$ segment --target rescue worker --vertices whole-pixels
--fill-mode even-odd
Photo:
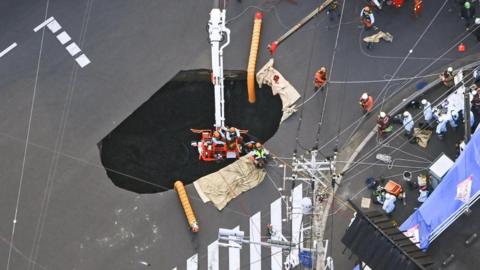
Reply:
[[[314,91],[316,91],[321,88],[323,91],[323,88],[327,82],[327,71],[325,67],[321,67],[315,74],[314,81]]]
[[[368,113],[372,110],[374,105],[374,101],[372,96],[369,96],[367,92],[364,92],[360,98],[359,103],[362,108],[363,113]]]
[[[386,114],[386,113],[382,111],[379,115],[377,120],[378,130],[379,134],[382,135],[390,132],[393,130],[393,126],[391,125],[390,116]]]
[[[371,29],[375,21],[374,15],[372,10],[369,6],[365,6],[361,11],[360,16],[363,24],[365,28],[365,30],[367,30]]]
[[[333,21],[335,18],[335,12],[337,15],[336,17],[340,17],[341,14],[340,13],[338,9],[339,5],[339,1],[338,0],[334,0],[328,5],[326,13],[330,16],[329,17],[330,21]]]
[[[446,116],[445,115],[441,115],[438,120],[439,122],[437,125],[436,129],[436,133],[439,139],[443,139],[445,134],[446,134],[447,130],[447,126],[448,120]]]
[[[461,16],[465,21],[466,31],[469,31],[470,26],[472,23],[475,17],[475,10],[472,6],[470,2],[471,1],[465,1],[461,11]]]
[[[223,130],[226,142],[227,142],[227,147],[230,149],[234,149],[237,145],[237,138],[240,139],[240,133],[238,129],[234,127],[229,127],[231,128],[223,128]]]
[[[453,68],[452,67],[448,67],[446,71],[443,72],[440,76],[440,78],[445,86],[449,88],[453,86],[454,82]]]
[[[476,91],[472,91],[473,99],[472,97],[471,104],[471,110],[475,118],[474,124],[472,125],[472,129],[474,129],[478,126],[480,118],[480,94]]]
[[[413,10],[413,14],[416,16],[414,17],[419,17],[421,14],[423,10],[423,0],[415,0],[414,3]]]
[[[475,31],[474,29],[473,34],[476,38],[478,42],[479,41],[480,43],[480,18],[476,18],[474,22],[475,22]]]
[[[253,151],[253,157],[252,155],[253,161],[254,163],[257,168],[262,168],[265,166],[267,157],[268,155],[268,151],[265,149],[264,149],[262,144],[258,142],[255,144],[255,148]]]
[[[403,114],[403,119],[402,123],[405,130],[405,134],[409,140],[413,138],[414,122],[414,121],[411,115],[408,111],[405,111]]]
[[[231,142],[235,140],[235,139],[240,137],[240,133],[238,129],[234,127],[230,127],[226,133],[226,138],[227,142]]]
[[[456,127],[457,129],[458,125],[457,123],[459,118],[459,115],[457,111],[452,110],[447,116],[448,121],[451,127],[455,129]]]
[[[426,123],[429,127],[432,127],[434,120],[435,120],[434,117],[432,109],[431,103],[426,100],[427,99],[422,99],[421,103],[423,106],[423,111],[424,119]]]
[[[225,145],[225,143],[222,139],[221,135],[219,131],[214,131],[213,134],[212,138],[212,142],[218,145]]]

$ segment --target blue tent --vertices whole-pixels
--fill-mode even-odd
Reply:
[[[480,132],[476,132],[472,137],[466,147],[453,166],[445,176],[441,182],[430,196],[400,227],[400,231],[408,231],[410,236],[415,234],[414,241],[420,241],[420,248],[424,249],[428,248],[432,234],[435,234],[450,223],[454,221],[454,216],[458,214],[465,205],[467,203],[471,202],[473,198],[480,194]]]

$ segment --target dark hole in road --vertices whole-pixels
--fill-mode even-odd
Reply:
[[[186,185],[203,176],[216,171],[234,161],[230,160],[219,163],[199,161],[197,149],[190,145],[191,141],[197,141],[200,136],[191,132],[189,128],[205,129],[212,128],[214,123],[214,103],[213,86],[210,80],[210,70],[190,70],[180,72],[171,80],[161,88],[147,101],[143,104],[99,143],[102,164],[105,168],[109,177],[116,186],[131,191],[139,193],[155,193],[164,191],[172,188],[174,181],[181,179]],[[247,102],[246,71],[225,71],[225,103],[226,125],[249,130],[249,134],[256,137],[258,141],[265,142],[277,131],[282,114],[280,97],[273,95],[270,87],[266,86],[256,89],[257,99],[255,105]]]

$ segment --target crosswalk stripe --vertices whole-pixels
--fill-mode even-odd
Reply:
[[[280,232],[282,232],[282,199],[280,198],[270,204],[270,222],[273,228],[274,228]],[[272,247],[271,250],[271,269],[274,270],[282,270],[282,249],[278,247]]]
[[[261,214],[262,213],[258,212],[256,214],[250,217],[249,224],[250,241],[257,242],[261,242]],[[257,244],[250,244],[250,269],[253,270],[261,270],[261,248],[262,247]]]
[[[198,270],[198,254],[195,254],[188,259],[187,260],[187,270]]]
[[[302,201],[303,195],[302,193],[303,189],[303,185],[299,183],[294,189],[292,193],[292,229],[291,227],[292,235],[292,242],[296,244],[301,243],[304,235],[301,235],[302,217]],[[296,248],[292,250],[290,254],[293,260],[292,265],[294,268],[298,263],[298,249]]]
[[[229,247],[229,269],[232,270],[239,270],[240,268],[240,249],[238,248],[233,247]],[[235,245],[235,242],[233,241],[229,241],[229,244],[234,245]],[[232,230],[239,230],[239,226],[237,226]]]
[[[219,252],[218,241],[215,241],[208,246],[208,270],[219,270]]]

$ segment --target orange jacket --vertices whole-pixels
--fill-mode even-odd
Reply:
[[[360,103],[362,107],[366,112],[370,112],[372,110],[374,103],[373,97],[372,96],[368,96],[367,100],[366,101],[362,100],[360,100]]]
[[[315,73],[315,77],[314,82],[315,86],[316,86],[320,87],[324,85],[327,79],[327,73],[320,70],[319,70]]]

